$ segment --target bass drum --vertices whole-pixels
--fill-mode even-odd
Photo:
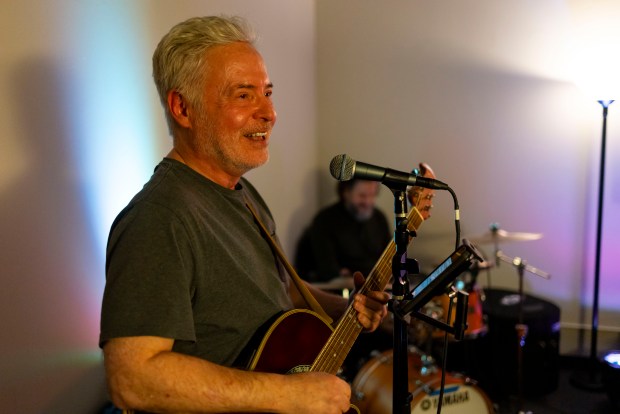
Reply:
[[[353,382],[352,387],[354,403],[360,410],[361,414],[392,414],[393,389],[392,385],[393,365],[393,350],[388,350],[370,359],[359,371]],[[441,371],[426,356],[419,353],[416,348],[410,347],[408,357],[409,390],[412,394],[411,414],[431,414],[437,411],[441,381]],[[490,414],[494,412],[490,400],[469,378],[458,375],[446,374],[442,410],[443,414]]]

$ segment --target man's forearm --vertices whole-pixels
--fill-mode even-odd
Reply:
[[[184,412],[193,413],[246,411],[250,407],[256,411],[273,410],[275,403],[273,396],[283,389],[282,379],[280,375],[263,373],[247,372],[214,364],[208,361],[170,351],[159,351],[145,358],[149,349],[142,344],[138,347],[124,340],[133,338],[119,338],[116,343],[107,344],[105,351],[105,362],[110,392],[114,403],[120,408],[128,408],[145,411],[162,412]]]

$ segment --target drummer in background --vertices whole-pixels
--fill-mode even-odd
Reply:
[[[378,260],[391,239],[390,229],[385,215],[375,206],[380,186],[378,181],[354,180],[338,182],[338,191],[339,201],[319,211],[299,241],[295,258],[295,262],[298,273],[305,279],[311,282],[325,282],[338,277],[351,277],[356,270],[368,275]]]
[[[311,282],[326,282],[338,277],[351,279],[350,287],[353,287],[352,275],[356,270],[368,275],[392,238],[386,216],[375,206],[380,186],[378,181],[354,180],[338,182],[338,202],[319,211],[299,241],[295,258],[296,269],[301,277]],[[359,337],[343,364],[343,376],[352,380],[357,371],[370,356],[372,351],[382,351],[392,348],[393,343],[391,326]]]

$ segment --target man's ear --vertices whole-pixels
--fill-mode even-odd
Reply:
[[[175,90],[171,90],[168,94],[167,99],[168,108],[172,116],[178,124],[182,127],[187,128],[191,128],[192,124],[189,118],[189,111],[185,97]]]

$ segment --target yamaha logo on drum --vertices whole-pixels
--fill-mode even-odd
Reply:
[[[445,407],[456,404],[464,403],[469,401],[469,394],[467,390],[459,391],[461,387],[456,387],[446,388],[444,393],[443,400],[443,406]],[[420,403],[420,408],[425,411],[431,409],[437,409],[439,400],[439,391],[436,391],[427,398],[423,399]]]

